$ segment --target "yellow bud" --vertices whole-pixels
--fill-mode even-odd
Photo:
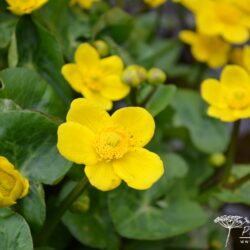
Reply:
[[[28,180],[23,177],[5,157],[0,156],[0,208],[7,207],[11,206],[11,205],[15,204],[17,199],[20,199],[27,195],[29,188],[29,184]]]
[[[136,65],[129,65],[124,71],[122,77],[123,82],[130,86],[135,87],[136,87],[143,83],[146,79],[147,75],[147,71],[142,66]]]
[[[74,212],[83,213],[89,210],[90,202],[90,200],[88,196],[84,193],[72,204],[71,209],[71,211]]]
[[[96,40],[93,44],[96,49],[101,57],[104,57],[108,55],[110,51],[109,50],[109,46],[105,41],[101,40]]]
[[[211,155],[209,159],[210,163],[214,166],[216,167],[220,167],[226,162],[226,158],[224,154],[220,153],[215,153]]]
[[[230,176],[229,176],[228,180],[228,184],[231,184],[235,182],[236,181],[236,177],[232,175]]]
[[[165,72],[158,68],[151,68],[148,72],[147,74],[148,82],[153,85],[161,84],[165,82],[167,78],[167,74],[166,76]]]

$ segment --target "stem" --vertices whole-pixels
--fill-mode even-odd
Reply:
[[[224,171],[224,173],[222,177],[222,183],[223,185],[227,183],[228,179],[230,176],[232,168],[234,163],[236,150],[238,136],[240,125],[240,120],[239,120],[234,123],[232,131],[231,139],[228,150],[227,155],[227,160],[225,164]]]
[[[56,210],[56,213],[46,219],[46,221],[40,233],[40,237],[38,240],[39,244],[38,245],[40,246],[45,245],[53,233],[58,224],[66,211],[67,211],[76,199],[85,191],[88,186],[89,183],[87,178],[85,176],[72,190],[61,203]]]
[[[229,240],[231,232],[231,228],[230,227],[228,233],[225,247],[227,247]]]
[[[157,88],[158,87],[154,86],[147,96],[143,101],[140,106],[145,107],[146,107],[147,104],[151,99],[157,90]]]
[[[232,183],[228,183],[226,184],[226,188],[233,189],[234,189],[240,186],[246,182],[250,180],[250,174],[245,175],[247,176],[243,176],[243,177],[238,179]]]
[[[134,106],[138,106],[137,97],[137,88],[135,87],[134,86],[131,90],[130,98],[132,106],[133,105]]]

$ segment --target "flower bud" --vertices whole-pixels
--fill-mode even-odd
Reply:
[[[161,84],[165,82],[167,78],[167,74],[166,76],[165,72],[158,68],[153,68],[149,70],[147,74],[148,82],[153,85],[156,85]]]
[[[109,46],[105,41],[101,40],[96,40],[93,44],[96,49],[101,57],[104,57],[108,55],[110,51],[109,50]]]
[[[226,162],[226,158],[224,154],[220,153],[215,153],[211,155],[209,159],[210,163],[214,166],[216,167],[220,167]]]
[[[20,199],[27,195],[29,188],[29,184],[28,180],[23,177],[5,157],[0,156],[0,208],[7,207],[11,206],[11,205],[15,204],[17,199]]]
[[[146,79],[147,75],[147,71],[142,66],[136,65],[129,65],[124,71],[122,77],[123,82],[130,86],[135,87],[136,87],[143,83]]]
[[[90,200],[88,196],[84,193],[81,195],[80,195],[78,199],[72,204],[71,209],[72,212],[83,213],[89,210],[90,202]]]

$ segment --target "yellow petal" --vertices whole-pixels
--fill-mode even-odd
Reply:
[[[234,116],[233,111],[229,109],[222,109],[215,107],[212,106],[208,108],[208,112],[207,112],[209,116],[217,118],[225,122],[232,122],[238,120],[238,118]]]
[[[243,119],[250,118],[250,105],[249,107],[245,109],[235,110],[234,112],[234,116],[238,118],[239,119]]]
[[[145,109],[138,107],[125,107],[127,108],[122,108],[116,111],[111,117],[114,123],[122,127],[127,131],[131,138],[131,141],[134,146],[142,147],[146,145],[152,138],[154,134],[155,128],[155,123],[153,118],[151,114]]]
[[[111,110],[113,106],[113,104],[111,100],[103,96],[101,92],[95,92],[88,89],[83,89],[82,93],[86,98],[90,100],[102,109],[107,110]]]
[[[116,56],[112,56],[102,59],[100,64],[101,70],[102,70],[104,75],[120,75],[122,72],[124,67],[123,62],[120,57]]]
[[[13,201],[10,197],[3,197],[0,193],[0,208],[3,208],[11,206],[15,204],[16,203],[14,199]]]
[[[196,32],[193,32],[188,30],[184,30],[180,32],[179,36],[182,41],[186,43],[191,45],[192,44],[197,41],[197,37],[195,33]]]
[[[208,79],[204,81],[203,82],[201,85],[201,92],[202,98],[210,104],[220,107],[226,107],[226,103],[224,98],[223,95],[219,81],[212,79]]]
[[[230,27],[225,27],[222,32],[222,36],[224,37],[226,41],[231,42],[229,43],[241,44],[245,42],[249,39],[249,32],[247,28],[242,26],[228,26]]]
[[[15,168],[14,168],[13,164],[10,163],[7,158],[6,158],[2,156],[0,156],[0,169],[2,169],[6,172],[8,173],[12,173]]]
[[[24,178],[22,181],[23,188],[23,192],[21,194],[20,198],[22,198],[26,196],[28,194],[29,190],[29,181],[28,180]]]
[[[61,72],[64,77],[73,89],[77,92],[81,92],[84,87],[82,76],[76,64],[67,64],[63,66]]]
[[[71,122],[67,122],[59,126],[58,131],[58,142],[57,146],[60,153],[67,159],[78,164],[93,164],[97,163],[98,159],[98,155],[96,153],[94,146],[95,135],[90,129],[79,124]]]
[[[99,56],[98,53],[95,48],[88,44],[88,43],[84,43],[80,45],[76,51],[75,56],[75,60],[77,64],[84,68],[89,68],[98,67],[100,62]]]
[[[100,132],[103,128],[108,127],[111,122],[111,119],[109,115],[105,110],[101,108],[96,104],[89,100],[85,98],[79,98],[74,100],[71,104],[70,110],[69,111],[67,115],[67,121],[70,121],[82,124],[82,125],[87,127],[95,133],[96,133]]]
[[[228,65],[230,66],[226,66],[223,71],[221,77],[221,83],[225,86],[230,87],[228,88],[237,87],[249,87],[250,83],[250,79],[249,75],[246,70],[245,71],[242,67],[235,65]]]
[[[118,101],[116,100],[120,100],[127,96],[130,90],[130,87],[122,82],[121,79],[121,77],[117,75],[113,75],[108,77],[103,80],[104,85],[102,90],[101,92],[103,96],[111,100]]]
[[[85,173],[89,180],[91,184],[101,191],[108,191],[114,189],[120,185],[121,181],[121,180],[115,173],[113,169],[112,164],[111,162],[101,162],[94,165],[87,165],[85,168]]]
[[[113,162],[113,164],[115,173],[131,187],[136,189],[143,190],[150,188],[164,173],[164,168],[163,163],[159,156],[145,149],[141,148],[137,148],[133,151],[129,152],[122,158]]]

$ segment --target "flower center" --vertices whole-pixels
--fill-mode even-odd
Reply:
[[[102,86],[100,79],[101,81],[101,76],[100,76],[96,74],[89,74],[89,75],[85,77],[84,82],[87,87],[91,90],[96,92],[101,90]]]
[[[98,154],[101,158],[101,159],[109,161],[112,160],[116,159],[120,159],[124,154],[128,152],[129,146],[129,138],[125,131],[120,130],[122,129],[112,128],[108,128],[104,130],[97,136],[95,143],[95,147]]]
[[[15,185],[15,179],[10,175],[3,171],[1,171],[0,174],[0,191],[1,195],[6,197],[9,196],[12,190]]]
[[[250,100],[249,95],[247,95],[246,91],[245,91],[242,89],[234,89],[230,94],[228,99],[228,103],[231,108],[240,109],[242,109],[246,107],[250,104]]]

